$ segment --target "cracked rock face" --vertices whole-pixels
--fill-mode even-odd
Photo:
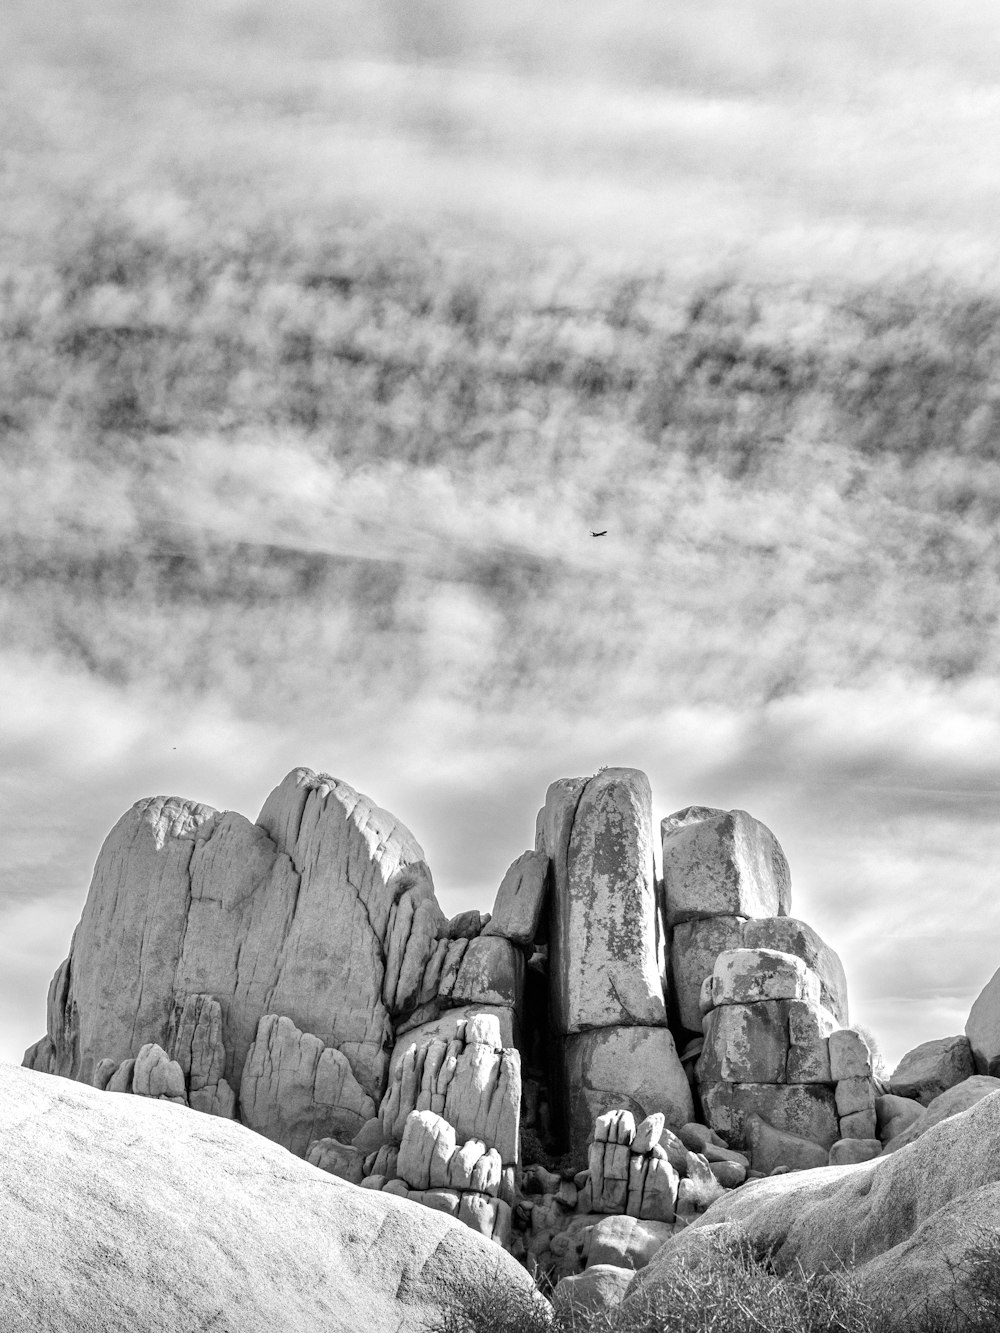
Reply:
[[[88,1082],[122,1066],[148,1044],[173,1049],[187,1080],[189,1101],[207,1109],[230,1089],[238,1096],[247,1059],[255,1042],[253,1107],[272,1106],[257,1118],[275,1125],[270,1089],[308,1083],[324,1108],[325,1119],[299,1107],[291,1121],[343,1127],[366,1119],[384,1091],[394,1022],[418,1007],[425,971],[447,926],[419,845],[402,823],[342,782],[298,768],[267,799],[257,822],[193,802],[160,797],[140,801],[116,824],[100,853],[82,918],[50,989],[47,1034],[25,1057],[31,1067]],[[258,1026],[267,1015],[287,1016],[298,1038],[296,1050],[270,1030],[261,1049]]]
[[[549,787],[542,824],[545,846],[553,866],[552,1000],[556,1030],[565,1035],[599,1027],[666,1024],[663,969],[658,953],[660,940],[654,871],[650,788],[646,775],[635,769],[607,769],[588,779],[564,779]]]

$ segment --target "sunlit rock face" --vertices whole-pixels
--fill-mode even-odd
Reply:
[[[307,1075],[291,1071],[309,1044],[338,1053],[337,1078],[328,1056],[320,1082],[325,1095],[342,1096],[348,1126],[367,1117],[385,1088],[394,1021],[417,1008],[424,995],[425,972],[446,927],[419,844],[400,822],[344,783],[301,769],[292,772],[267,800],[257,822],[191,802],[163,798],[141,801],[121,819],[103,846],[80,924],[50,990],[47,1037],[27,1055],[30,1066],[90,1082],[100,1061],[125,1062],[149,1041],[169,1050],[191,1046],[185,1009],[192,995],[216,999],[222,1024],[214,1039],[220,1076],[238,1096],[250,1050],[256,1044],[254,1105],[260,1105],[264,1087],[300,1083]],[[257,1032],[267,1015],[285,1016],[299,1034],[296,1044]],[[264,1050],[283,1053],[273,1065]]]
[[[862,1034],[847,1027],[847,988],[840,960],[808,925],[791,917],[788,863],[771,831],[744,812],[691,807],[663,821],[663,878],[656,878],[651,790],[640,770],[617,768],[552,783],[537,823],[535,849],[519,854],[501,880],[491,915],[471,908],[445,919],[420,844],[396,818],[340,780],[297,768],[269,796],[257,820],[171,797],[141,800],[115,825],[100,854],[80,924],[50,990],[47,1035],[26,1053],[27,1066],[133,1096],[176,1103],[243,1124],[333,1175],[450,1213],[503,1247],[528,1246],[568,1264],[576,1249],[556,1239],[567,1217],[622,1206],[649,1220],[681,1226],[754,1171],[848,1160],[881,1151],[902,1118],[878,1100],[882,1091]],[[524,1142],[531,1142],[534,1164],[569,1153],[582,1164],[595,1129],[610,1117],[625,1137],[602,1155],[599,1182],[579,1170],[556,1182],[549,1202],[522,1209],[517,1198]],[[514,1235],[530,1211],[532,1241]]]
[[[588,779],[565,779],[549,787],[544,818],[545,847],[553,866],[551,979],[554,1025],[561,1034],[617,1025],[657,1025],[666,1023],[663,970],[658,955],[659,933],[653,856],[651,794],[646,774],[630,769],[607,769]]]

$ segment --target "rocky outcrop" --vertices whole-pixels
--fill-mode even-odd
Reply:
[[[963,1303],[963,1259],[970,1245],[985,1236],[1000,1239],[1000,1157],[995,1150],[1000,1134],[1000,1096],[987,1096],[970,1109],[934,1126],[909,1148],[866,1163],[780,1175],[729,1193],[665,1247],[632,1280],[622,1309],[655,1296],[658,1281],[668,1277],[670,1266],[699,1254],[709,1229],[724,1224],[741,1228],[757,1254],[767,1252],[780,1273],[802,1269],[808,1274],[848,1267],[863,1295],[882,1302],[889,1328],[902,1332],[922,1323],[926,1306],[932,1317],[948,1317]]]
[[[331,1175],[448,1212],[501,1244],[528,1247],[523,1234],[543,1237],[530,1252],[546,1265],[576,1262],[568,1237],[581,1216],[615,1213],[680,1226],[754,1171],[809,1166],[826,1156],[854,1160],[878,1144],[891,1118],[876,1119],[877,1082],[866,1045],[847,1023],[846,985],[839,959],[806,924],[791,917],[789,868],[774,834],[744,812],[691,807],[662,821],[663,879],[655,878],[650,783],[638,770],[617,768],[552,783],[536,826],[536,847],[515,859],[499,885],[491,915],[472,908],[445,919],[419,844],[396,819],[338,779],[297,769],[269,796],[256,823],[191,802],[159,797],[137,803],[105,842],[69,956],[52,981],[46,1037],[25,1055],[29,1067],[89,1081],[101,1089],[179,1103],[243,1123]],[[522,1126],[536,1160],[563,1158],[578,1167],[532,1206],[530,1225],[517,1210]],[[699,1115],[710,1123],[696,1151],[677,1137]],[[612,1113],[623,1139],[591,1135]]]
[[[944,1120],[959,1115],[983,1099],[1000,1090],[1000,1080],[991,1076],[975,1075],[940,1094],[903,1129],[886,1142],[885,1152],[896,1152],[920,1138],[930,1129]]]
[[[306,1329],[357,1329],[372,1333],[419,1333],[465,1300],[469,1291],[493,1282],[528,1300],[533,1286],[524,1270],[495,1246],[445,1215],[337,1181],[232,1121],[198,1116],[168,1102],[135,1097],[113,1097],[86,1086],[3,1065],[0,1069],[0,1132],[5,1150],[0,1188],[0,1245],[6,1258],[0,1278],[0,1326],[6,1329],[72,1330],[76,1333],[171,1333],[180,1328],[235,1328],[251,1333]]]
[[[993,1076],[1000,1073],[1000,969],[991,978],[974,1002],[965,1026],[965,1034],[969,1041],[977,1074]]]
[[[48,1035],[26,1058],[29,1066],[89,1081],[103,1060],[119,1066],[146,1044],[192,1046],[185,1030],[198,1022],[190,1007],[202,995],[219,1005],[198,1035],[198,1060],[209,1061],[204,1075],[197,1065],[187,1095],[206,1108],[223,1079],[232,1096],[239,1096],[245,1066],[264,1017],[285,1017],[322,1048],[339,1053],[326,1059],[324,1078],[336,1063],[346,1119],[384,1091],[394,1023],[435,993],[437,978],[424,976],[442,952],[444,921],[419,844],[399,822],[342,782],[301,769],[289,775],[266,801],[257,823],[192,802],[161,798],[140,802],[120,820],[103,847],[72,949],[50,988]],[[259,1090],[263,1060],[258,1046],[250,1069]],[[254,1123],[276,1125],[273,1115],[257,1110]],[[286,1057],[282,1085],[290,1087]]]

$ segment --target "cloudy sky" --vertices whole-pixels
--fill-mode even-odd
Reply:
[[[14,1061],[44,1030],[45,986],[67,949],[103,835],[136,798],[167,792],[254,814],[287,770],[300,764],[336,773],[400,815],[425,846],[446,911],[488,906],[505,867],[529,843],[548,782],[617,763],[649,773],[658,817],[690,803],[746,808],[775,830],[793,866],[793,905],[844,957],[855,1017],[873,1029],[890,1064],[917,1041],[960,1031],[973,998],[1000,964],[998,505],[991,374],[958,413],[954,449],[904,464],[870,446],[845,449],[824,380],[794,400],[768,462],[751,472],[665,453],[646,348],[675,336],[691,293],[730,283],[723,321],[754,305],[754,346],[792,348],[802,365],[855,338],[850,293],[911,292],[919,331],[924,291],[946,310],[919,347],[948,327],[950,293],[968,310],[996,300],[1000,20],[984,3],[780,3],[553,3],[484,16],[472,3],[288,4],[281,13],[241,0],[166,4],[138,18],[126,5],[88,0],[57,23],[55,5],[15,0],[3,13],[2,268],[5,475],[0,640],[0,1057]],[[543,348],[574,366],[638,367],[641,403],[627,387],[598,409],[532,380],[460,413],[427,376],[398,390],[351,382],[332,409],[313,385],[309,420],[287,412],[289,338],[354,339],[355,360],[449,368],[456,354],[435,314],[368,275],[372,299],[330,312],[330,288],[353,284],[374,253],[390,274],[431,271],[478,340],[467,367],[498,385]],[[147,363],[121,353],[121,329],[179,329],[196,351],[244,340],[222,402],[198,354],[151,385]],[[109,363],[72,352],[79,329],[116,347],[113,394],[102,380]],[[634,317],[600,324],[590,313],[612,290],[637,292]],[[333,233],[340,269],[318,286],[301,277]],[[739,400],[724,426],[738,432],[741,413],[778,431],[769,409]],[[115,276],[114,237],[129,247],[136,273]],[[102,236],[113,257],[77,292]],[[905,440],[920,397],[885,428]]]

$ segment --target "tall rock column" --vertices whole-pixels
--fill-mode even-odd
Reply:
[[[692,1097],[667,1025],[661,915],[658,907],[653,855],[651,794],[647,776],[635,769],[607,769],[588,779],[563,779],[550,786],[540,821],[540,836],[552,866],[550,977],[552,1021],[563,1050],[563,1110],[572,1147],[583,1147],[598,1114],[625,1107],[640,1119],[658,1110],[678,1126],[692,1117]]]

